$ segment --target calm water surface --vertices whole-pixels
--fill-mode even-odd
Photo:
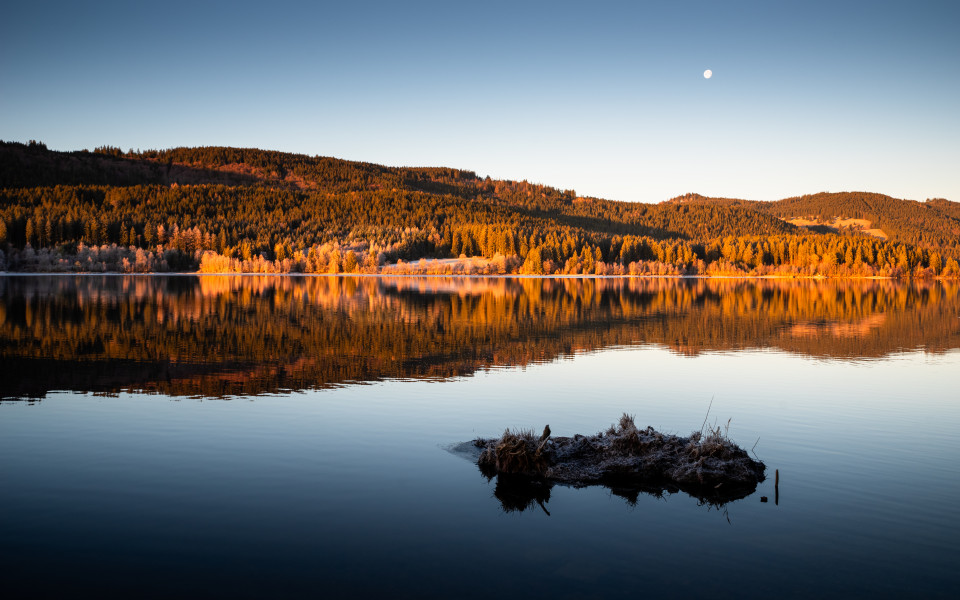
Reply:
[[[716,597],[957,597],[959,553],[960,289],[951,283],[476,279],[441,278],[0,276],[0,571],[5,589],[41,595],[264,597],[270,595],[433,597],[490,597],[506,593],[560,598],[700,594]],[[604,430],[625,412],[660,430],[687,435],[709,419],[766,463],[769,477],[751,496],[717,507],[681,493],[624,498],[603,487],[553,487],[545,504],[512,511],[472,463],[447,449],[459,441],[500,434],[505,427],[551,428],[556,436]]]

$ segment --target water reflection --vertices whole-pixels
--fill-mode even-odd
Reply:
[[[613,495],[623,499],[629,506],[636,506],[642,495],[647,495],[661,499],[671,495],[683,492],[697,500],[699,505],[712,509],[719,509],[732,502],[748,497],[756,491],[756,486],[718,488],[710,490],[705,488],[685,489],[673,483],[650,481],[610,481],[602,484]],[[558,484],[548,481],[513,475],[499,474],[491,476],[485,475],[492,482],[495,478],[494,497],[501,503],[501,508],[505,513],[533,510],[542,510],[547,516],[551,514],[547,507],[553,487]],[[777,503],[779,503],[779,492],[777,488]]]
[[[619,279],[418,278],[175,276],[78,276],[28,277],[4,276],[0,278],[0,374],[3,398],[41,398],[53,389],[96,392],[143,391],[178,396],[222,397],[312,389],[390,379],[445,379],[495,367],[525,365],[615,346],[657,344],[683,355],[763,347],[820,358],[878,358],[914,348],[938,354],[960,346],[960,304],[956,282]]]

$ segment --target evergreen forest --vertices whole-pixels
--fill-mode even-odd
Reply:
[[[960,277],[960,204],[940,198],[921,202],[862,192],[822,193],[774,201],[751,201],[686,194],[654,205],[592,198],[537,183],[496,180],[462,169],[390,167],[331,158],[249,149],[210,147],[138,151],[102,146],[90,151],[56,152],[35,140],[28,143],[0,142],[0,271],[149,272],[159,271],[445,274],[750,275],[870,277]]]

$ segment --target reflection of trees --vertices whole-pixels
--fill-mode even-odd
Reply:
[[[601,279],[248,277],[209,276],[133,277],[0,277],[0,351],[5,396],[42,395],[52,389],[160,391],[167,394],[216,396],[313,388],[390,378],[445,378],[495,366],[524,365],[586,351],[621,345],[659,344],[683,354],[769,347],[821,357],[879,357],[900,350],[921,348],[932,353],[960,347],[958,285],[949,282],[903,283],[884,281]]]

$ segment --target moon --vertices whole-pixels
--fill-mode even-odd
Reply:
[[[708,69],[704,71],[703,76],[706,79],[710,79],[712,76],[712,70]]]

